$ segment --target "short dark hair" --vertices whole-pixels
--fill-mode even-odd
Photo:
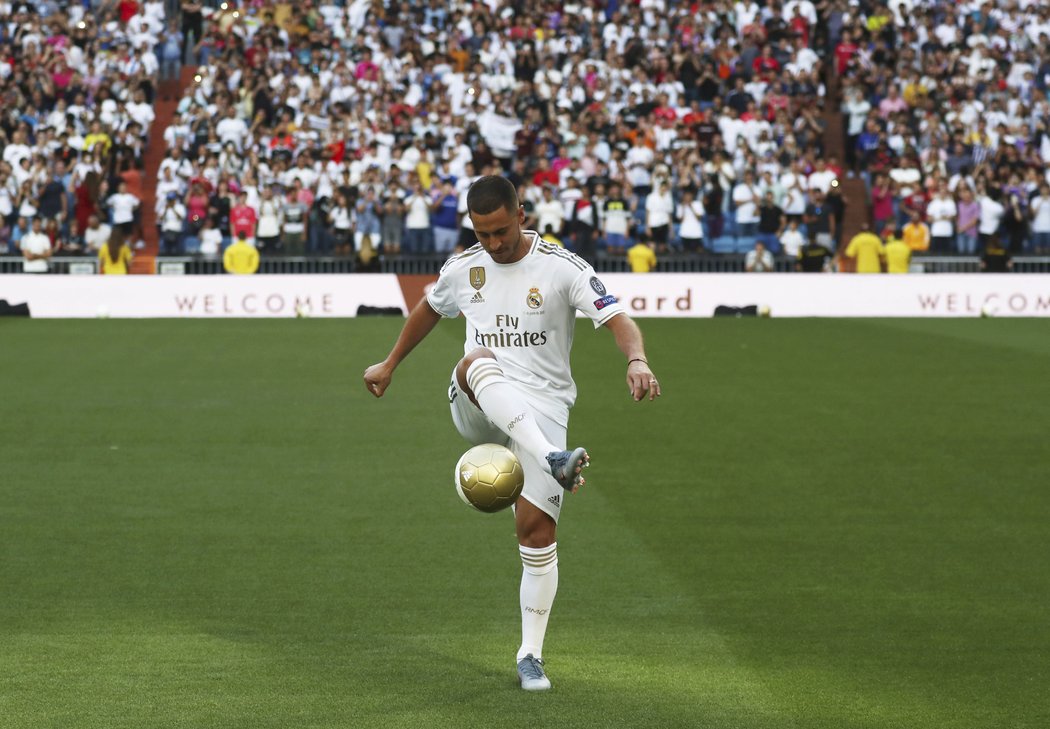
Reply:
[[[502,208],[512,213],[516,212],[520,205],[515,187],[509,180],[501,176],[489,175],[480,178],[473,183],[468,190],[467,201],[468,212],[486,215]]]

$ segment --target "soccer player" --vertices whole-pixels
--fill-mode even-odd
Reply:
[[[575,492],[584,482],[581,472],[590,459],[584,447],[565,451],[569,410],[577,395],[568,364],[577,310],[610,331],[627,361],[626,383],[635,402],[660,396],[660,386],[648,364],[640,330],[583,259],[541,240],[536,232],[522,229],[524,210],[510,181],[496,175],[479,178],[468,191],[467,208],[479,243],[446,261],[436,284],[410,314],[387,359],[368,368],[363,375],[367,389],[378,399],[389,387],[395,368],[442,318],[463,314],[466,319],[465,356],[454,366],[449,392],[452,420],[460,434],[473,444],[492,442],[508,445],[518,456],[526,475],[523,493],[515,505],[515,520],[523,571],[520,592],[522,639],[516,659],[521,688],[532,691],[550,689],[542,658],[544,636],[558,584],[556,528],[568,492]]]

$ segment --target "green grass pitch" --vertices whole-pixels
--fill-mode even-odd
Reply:
[[[9,729],[448,727],[1018,728],[1050,726],[1050,418],[1050,325],[1043,321],[642,320],[651,359],[666,394],[657,404],[630,402],[612,336],[580,325],[572,364],[581,390],[569,437],[593,453],[586,488],[568,502],[559,537],[561,583],[545,650],[553,692],[525,696],[514,679],[520,569],[510,516],[473,514],[453,494],[451,469],[465,446],[451,426],[444,389],[462,343],[462,322],[446,322],[403,364],[384,400],[370,398],[359,376],[390,347],[402,320],[373,320],[0,322],[3,387],[0,427],[0,728]]]

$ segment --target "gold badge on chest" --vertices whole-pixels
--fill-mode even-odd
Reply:
[[[485,267],[478,266],[469,268],[469,281],[471,286],[476,290],[480,290],[484,285],[486,281]]]

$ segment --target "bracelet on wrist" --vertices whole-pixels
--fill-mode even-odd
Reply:
[[[647,360],[643,358],[633,358],[628,361],[628,366],[632,363],[636,361],[642,362],[643,363],[648,364]]]

